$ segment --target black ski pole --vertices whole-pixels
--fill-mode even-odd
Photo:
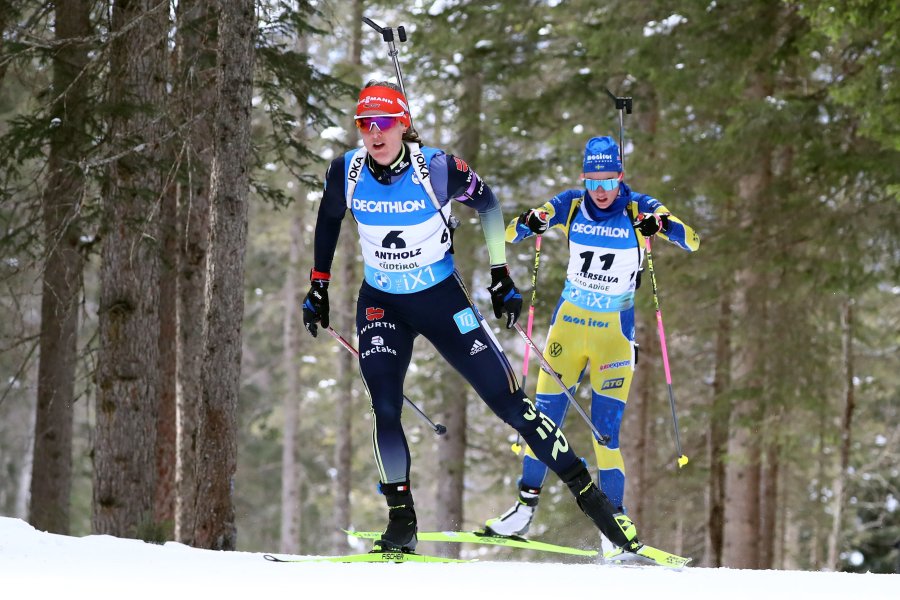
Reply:
[[[688,457],[683,454],[681,445],[670,369],[661,312],[658,297],[656,280],[652,262],[651,241],[652,236],[645,239],[648,266],[651,277],[652,289],[657,318],[658,330],[667,385],[673,422],[677,456],[677,463],[679,468],[683,468],[689,461]],[[616,109],[619,113],[620,135],[619,139],[622,167],[624,172],[624,113],[632,114],[632,97],[618,97],[606,88],[607,93],[613,101]]]
[[[414,403],[410,399],[404,395],[403,399],[433,430],[438,435],[443,435],[448,431],[444,425],[435,423]],[[359,353],[357,349],[332,328],[327,328],[328,333],[338,341],[341,345],[359,359]]]
[[[398,51],[394,42],[394,32],[396,31],[399,42],[406,42],[407,38],[405,30],[403,26],[399,26],[395,29],[388,27],[382,27],[367,17],[362,17],[363,22],[382,35],[383,40],[388,44],[389,54],[392,60],[394,66],[397,79],[401,92],[409,103],[409,96],[406,91],[398,57]],[[451,235],[451,247],[450,252],[453,253],[452,238],[453,232],[457,229],[460,224],[459,219],[452,214],[447,218],[439,209],[439,214],[444,223]],[[404,106],[410,121],[409,129],[415,133],[412,114],[410,106]]]
[[[597,442],[601,445],[606,446],[609,442],[611,438],[607,435],[601,434],[594,425],[589,417],[562,381],[558,374],[553,370],[551,366],[532,339],[529,337],[520,324],[515,323],[514,327],[524,339],[526,343],[533,351],[544,369],[557,383],[560,386],[568,400],[589,426]]]
[[[370,19],[366,17],[362,17],[362,21],[369,26],[382,35],[383,39],[387,44],[389,49],[389,56],[391,57],[395,70],[398,82],[404,97],[409,98],[406,92],[398,57],[398,51],[394,42],[394,29],[380,26]],[[397,38],[401,43],[406,42],[407,38],[405,30],[403,26],[396,27]],[[415,130],[412,119],[411,110],[407,110],[410,120],[410,129]]]
[[[633,101],[632,97],[619,97],[614,94],[607,88],[604,89],[613,101],[616,109],[619,114],[620,133],[619,138],[620,156],[622,163],[622,168],[624,172],[624,148],[624,113],[632,114],[633,106]]]

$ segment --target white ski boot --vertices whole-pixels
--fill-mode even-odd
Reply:
[[[519,493],[517,501],[511,508],[498,518],[489,519],[484,526],[487,534],[507,537],[518,536],[524,536],[528,531],[534,516],[539,499],[540,488],[522,488]]]

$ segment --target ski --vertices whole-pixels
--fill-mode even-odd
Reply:
[[[262,555],[267,561],[281,563],[308,563],[319,562],[342,563],[400,563],[407,562],[430,563],[459,563],[476,562],[473,560],[449,558],[402,552],[376,552],[372,552],[337,556],[313,557],[284,559],[268,554]]]
[[[595,550],[585,550],[577,548],[530,540],[517,536],[500,536],[488,534],[482,530],[475,531],[443,531],[421,532],[417,534],[418,540],[422,542],[446,542],[484,544],[496,545],[524,549],[581,556],[595,556],[599,553]],[[349,535],[365,539],[379,539],[382,532],[364,532],[343,530]]]
[[[668,552],[645,544],[634,553],[625,551],[621,548],[615,548],[605,553],[603,557],[605,563],[622,564],[639,564],[656,565],[677,570],[686,566],[691,562],[692,558],[679,556]]]

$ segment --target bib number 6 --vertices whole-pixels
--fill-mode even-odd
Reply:
[[[406,242],[400,237],[401,231],[391,231],[382,239],[382,247],[387,248],[401,249],[406,247]]]

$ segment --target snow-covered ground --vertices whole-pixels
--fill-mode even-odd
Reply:
[[[107,536],[70,537],[40,532],[21,520],[0,517],[0,599],[49,598],[131,599],[152,597],[168,599],[193,598],[280,600],[318,599],[326,593],[329,600],[349,598],[381,598],[478,600],[491,597],[510,599],[566,600],[595,598],[657,600],[712,600],[833,599],[900,600],[900,575],[888,575],[691,568],[678,572],[656,567],[625,567],[588,564],[576,565],[512,562],[479,562],[463,564],[334,564],[327,563],[279,564],[266,561],[261,553],[205,551],[170,542],[162,546]]]

